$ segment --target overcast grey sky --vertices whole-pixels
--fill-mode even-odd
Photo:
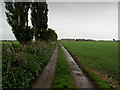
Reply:
[[[57,33],[59,38],[79,38],[94,39],[98,39],[102,40],[103,39],[108,40],[112,40],[113,38],[118,39],[118,3],[116,2],[49,2],[48,5],[49,10],[48,19],[48,24],[49,28],[54,28]],[[15,39],[14,35],[13,35],[10,27],[6,21],[6,19],[4,11],[5,10],[4,7],[3,3],[1,3],[0,12],[0,14],[2,10],[2,16],[0,16],[0,23],[2,20],[2,39]],[[30,23],[29,21],[29,25],[31,25]],[[30,16],[29,17],[30,19]]]

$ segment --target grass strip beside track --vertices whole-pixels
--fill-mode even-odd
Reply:
[[[75,88],[73,81],[74,82],[72,75],[71,77],[71,70],[69,66],[63,51],[60,45],[59,44],[58,53],[58,57],[56,69],[56,72],[53,84],[53,88]]]

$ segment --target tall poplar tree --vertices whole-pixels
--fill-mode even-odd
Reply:
[[[7,20],[9,24],[12,28],[12,30],[17,40],[22,44],[26,44],[32,41],[33,37],[33,32],[28,25],[28,13],[30,6],[30,2],[5,2],[5,7],[7,11],[6,12]]]
[[[47,28],[48,24],[47,26],[48,16],[47,18],[48,10],[47,3],[45,2],[33,2],[31,8],[31,17],[33,28],[34,26],[36,30],[35,31],[35,38],[37,41],[41,40],[45,40],[45,36]]]

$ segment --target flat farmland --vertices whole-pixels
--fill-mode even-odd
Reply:
[[[91,72],[93,72],[98,76],[103,79],[103,80],[109,84],[110,84],[111,87],[115,87],[115,83],[117,83],[118,77],[118,42],[108,41],[61,41],[61,42],[64,46],[72,55],[76,60],[78,64],[79,64],[84,68],[90,69],[88,70]]]

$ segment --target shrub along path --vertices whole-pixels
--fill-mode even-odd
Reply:
[[[31,88],[51,88],[54,76],[55,73],[56,63],[58,52],[58,46],[57,46],[54,51],[48,63],[41,73],[39,77],[38,75],[38,78],[36,80],[33,84]]]
[[[90,81],[89,83],[89,79],[88,81],[87,77],[85,77],[85,76],[74,60],[66,49],[61,45],[62,48],[64,52],[66,57],[67,57],[68,62],[71,68],[73,77],[75,81],[76,88],[94,88],[94,87]]]

